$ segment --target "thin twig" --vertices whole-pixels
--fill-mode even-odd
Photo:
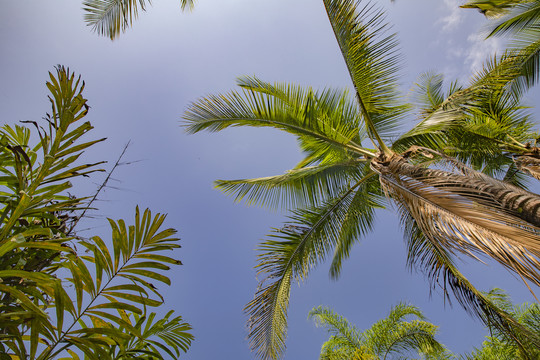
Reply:
[[[130,144],[129,140],[128,142],[124,147],[121,153],[116,162],[110,171],[105,179],[98,188],[92,198],[84,209],[81,215],[77,217],[75,221],[72,224],[67,234],[70,234],[78,223],[80,219],[84,217],[86,213],[90,208],[93,202],[96,201],[97,197],[101,191],[105,188],[115,170],[121,163],[121,161],[127,150]]]

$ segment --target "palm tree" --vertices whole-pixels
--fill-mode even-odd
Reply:
[[[540,357],[540,348],[528,342],[526,338],[520,339],[522,344],[527,347],[528,353],[523,353],[520,346],[516,342],[513,337],[505,332],[501,332],[497,328],[493,329],[490,326],[490,334],[480,349],[476,349],[470,354],[466,356],[467,360],[509,360],[535,358],[536,359]],[[539,304],[530,304],[526,303],[520,306],[514,305],[510,300],[509,296],[503,291],[499,289],[492,289],[487,295],[495,304],[509,313],[524,326],[534,333],[540,333],[540,308]]]
[[[426,321],[420,310],[414,306],[401,303],[392,308],[388,316],[372,325],[369,329],[362,332],[352,325],[344,318],[330,309],[320,306],[312,309],[309,315],[309,319],[314,319],[317,325],[325,327],[332,337],[322,345],[320,360],[363,359],[382,360],[398,356],[403,359],[407,359],[406,355],[418,354],[428,359],[434,358],[441,359],[448,355],[444,347],[435,338],[437,327]]]
[[[289,223],[272,233],[260,246],[258,272],[264,279],[246,311],[250,316],[250,343],[261,359],[277,359],[285,349],[287,314],[291,283],[305,278],[314,267],[331,256],[330,275],[337,278],[354,242],[368,234],[374,225],[374,211],[392,202],[396,204],[401,216],[408,248],[408,263],[425,271],[433,286],[442,281],[442,288],[451,290],[460,304],[473,314],[510,333],[527,333],[540,345],[538,334],[531,334],[507,313],[499,309],[461,274],[454,263],[458,253],[475,257],[481,254],[487,255],[534,284],[540,285],[540,241],[538,235],[540,223],[540,197],[521,188],[483,173],[445,152],[460,153],[465,161],[470,159],[466,148],[455,140],[461,132],[477,143],[483,138],[468,128],[482,106],[499,101],[507,94],[506,85],[513,79],[514,64],[505,58],[498,59],[476,76],[468,87],[457,88],[427,111],[413,129],[400,136],[394,131],[408,118],[410,106],[401,100],[397,84],[400,60],[396,50],[395,36],[387,34],[383,13],[353,0],[324,0],[324,4],[354,87],[353,97],[346,91],[327,89],[318,91],[289,84],[271,84],[255,78],[242,78],[237,81],[242,90],[203,98],[192,104],[184,115],[188,132],[219,131],[232,126],[272,127],[296,135],[305,157],[296,167],[282,175],[263,178],[216,182],[216,186],[227,193],[254,204],[276,205],[280,203],[293,207]],[[495,137],[499,146],[490,148],[495,152],[486,161],[497,171],[508,171],[509,163],[499,159],[511,159],[516,146],[510,127]],[[501,119],[507,123],[521,122],[523,129],[530,129],[529,119],[518,120],[509,112]]]
[[[84,17],[87,25],[92,27],[92,30],[98,33],[98,35],[106,36],[113,40],[119,37],[120,33],[125,32],[127,28],[132,26],[133,21],[137,19],[139,9],[146,12],[146,6],[152,3],[151,1],[141,0],[85,0],[83,3],[83,10],[86,12]],[[194,6],[195,0],[180,0],[181,10],[191,10]]]

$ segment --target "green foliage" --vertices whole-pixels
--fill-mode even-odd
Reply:
[[[411,305],[399,304],[393,307],[387,317],[378,321],[368,329],[362,332],[352,325],[344,318],[328,308],[320,306],[313,309],[309,314],[309,318],[314,319],[317,325],[325,327],[332,337],[322,345],[320,359],[336,360],[343,359],[382,359],[399,357],[401,359],[407,359],[414,355],[420,355],[424,358],[431,359],[441,359],[449,357],[449,353],[445,349],[435,338],[437,327],[426,321],[419,309]]]
[[[97,236],[87,240],[78,238],[74,233],[79,214],[87,205],[84,198],[65,195],[65,191],[71,187],[69,179],[90,174],[98,164],[79,164],[77,160],[87,148],[101,140],[78,143],[79,139],[92,128],[89,122],[72,127],[87,114],[88,107],[82,93],[84,83],[63,67],[58,67],[55,75],[51,74],[47,86],[51,94],[52,111],[45,119],[48,125],[47,131],[34,122],[40,139],[36,146],[29,145],[32,140],[28,129],[20,126],[3,128],[0,155],[2,221],[0,231],[0,351],[14,359],[56,359],[68,355],[76,359],[83,354],[86,359],[108,358],[121,359],[139,358],[162,359],[165,353],[176,359],[188,348],[193,338],[190,326],[170,311],[163,319],[155,319],[156,314],[147,310],[163,304],[163,299],[154,283],[170,284],[170,280],[163,272],[181,262],[164,253],[179,247],[174,229],[160,229],[166,216],[158,214],[154,217],[147,209],[141,214],[137,208],[133,225],[128,225],[122,220],[114,221],[109,219],[112,240],[106,241]]]
[[[517,71],[512,86],[519,91],[523,91],[538,83],[540,76],[540,1],[536,0],[500,0],[496,1],[472,1],[461,7],[476,8],[483,12],[486,16],[496,18],[492,23],[491,31],[488,37],[493,36],[503,36],[510,35],[512,40],[511,54]]]
[[[530,331],[473,286],[456,267],[459,253],[478,259],[479,254],[491,257],[512,271],[536,284],[540,284],[540,249],[538,239],[540,196],[523,190],[523,178],[529,175],[539,178],[540,150],[534,145],[537,134],[532,131],[532,120],[521,102],[522,90],[514,86],[521,73],[522,56],[511,51],[488,61],[465,87],[454,82],[445,90],[442,75],[424,74],[416,90],[416,99],[420,120],[410,131],[396,137],[396,131],[411,112],[398,93],[397,78],[400,65],[395,36],[388,33],[383,14],[371,5],[351,0],[327,0],[324,4],[354,87],[354,97],[344,91],[318,90],[287,84],[271,84],[255,78],[240,78],[241,90],[203,98],[192,104],[184,115],[188,132],[217,131],[236,126],[272,127],[296,136],[305,157],[295,168],[279,176],[216,182],[216,186],[237,199],[261,205],[294,207],[289,222],[272,233],[260,246],[257,269],[263,279],[253,299],[245,308],[249,316],[250,343],[260,359],[276,359],[285,351],[286,324],[291,283],[305,279],[313,268],[333,255],[330,273],[336,278],[352,245],[369,232],[374,225],[373,210],[395,202],[405,225],[409,264],[425,272],[431,283],[452,291],[458,302],[472,314],[504,331],[525,336],[540,347],[540,336]]]
[[[382,139],[387,139],[395,135],[395,130],[407,108],[402,102],[401,96],[398,91],[398,76],[401,62],[397,49],[396,35],[388,33],[389,26],[384,20],[384,13],[369,4],[358,6],[356,1],[352,0],[337,1],[323,0],[327,13],[355,89],[356,95],[363,119],[372,138],[377,139],[379,148],[384,149],[385,145]]]
[[[531,343],[527,337],[516,336],[512,332],[502,331],[498,328],[489,327],[490,334],[484,342],[481,348],[475,350],[470,354],[465,356],[469,360],[489,360],[493,359],[501,360],[520,359],[527,360],[540,358],[540,348],[533,343]],[[513,305],[508,295],[503,291],[499,289],[494,289],[485,295],[497,306],[509,313],[523,326],[533,333],[540,334],[540,306],[535,303],[530,304],[526,303],[519,306]]]
[[[520,1],[514,0],[473,0],[461,6],[463,8],[467,8],[476,9],[486,16],[492,18],[496,18],[501,16],[507,14],[514,5]]]
[[[150,0],[84,0],[82,9],[86,12],[84,17],[87,25],[92,27],[92,30],[102,36],[106,36],[113,40],[119,37],[120,33],[124,33],[128,28],[132,26],[133,21],[137,19],[139,10],[146,11],[146,6],[152,3]],[[182,10],[191,10],[194,6],[194,0],[180,0]]]
[[[55,76],[51,75],[47,86],[51,93],[50,100],[53,110],[45,117],[46,129],[33,122],[40,140],[36,145],[30,145],[31,138],[30,129],[20,126],[11,127],[6,125],[0,131],[1,140],[0,153],[0,204],[1,208],[0,249],[0,272],[17,271],[47,278],[58,268],[60,254],[73,251],[68,243],[71,223],[75,218],[74,210],[80,207],[84,199],[69,196],[65,193],[71,186],[69,180],[76,177],[85,176],[95,171],[98,164],[78,164],[77,161],[86,148],[104,139],[80,142],[82,136],[92,128],[89,122],[81,123],[89,108],[82,94],[85,84],[60,66]],[[20,277],[2,275],[2,294],[1,301],[3,312],[16,312],[35,307],[31,299],[36,297],[46,300],[36,287],[33,279],[28,278],[22,281]],[[16,326],[27,321],[28,313],[15,317],[4,317],[7,326]]]
[[[404,304],[399,304],[392,309],[387,317],[378,321],[365,331],[361,331],[351,324],[343,317],[328,308],[320,306],[314,308],[309,314],[309,318],[314,319],[317,326],[325,327],[330,335],[329,339],[322,345],[320,359],[334,360],[357,359],[376,359],[395,358],[404,359],[415,358],[419,355],[424,359],[511,360],[529,360],[538,359],[540,353],[536,344],[529,342],[527,337],[516,337],[514,331],[502,330],[488,321],[489,334],[481,347],[476,349],[469,354],[461,355],[454,355],[435,339],[438,328],[426,320],[420,310],[413,306]],[[511,303],[508,295],[499,289],[494,289],[487,293],[481,293],[500,311],[510,314],[522,326],[532,333],[538,333],[540,329],[540,307],[536,304],[524,304],[520,306],[516,306]]]

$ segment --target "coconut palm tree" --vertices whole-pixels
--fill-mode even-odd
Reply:
[[[383,13],[368,5],[363,5],[352,0],[324,0],[325,8],[354,86],[354,94],[332,89],[316,90],[288,84],[271,84],[256,78],[243,77],[237,81],[242,90],[203,98],[192,104],[184,115],[188,132],[217,131],[234,126],[272,127],[295,135],[306,157],[295,167],[281,176],[216,182],[216,186],[227,193],[254,204],[291,206],[293,210],[288,223],[273,232],[260,246],[258,273],[264,277],[254,299],[245,307],[249,317],[251,345],[261,359],[278,358],[284,352],[287,323],[287,312],[291,283],[304,279],[315,266],[331,256],[330,275],[335,278],[340,275],[341,265],[355,242],[368,234],[374,225],[374,210],[393,202],[400,212],[408,248],[408,263],[426,272],[433,286],[440,283],[445,290],[451,290],[461,305],[484,320],[510,332],[523,332],[535,338],[507,313],[499,309],[470,283],[455,265],[457,254],[472,256],[487,255],[534,284],[540,285],[540,212],[540,197],[508,182],[492,177],[476,169],[464,143],[456,142],[461,132],[476,144],[485,139],[465,126],[480,118],[485,122],[496,117],[478,111],[486,104],[502,103],[507,85],[514,77],[514,64],[506,58],[498,59],[475,77],[467,87],[455,88],[446,99],[439,100],[422,115],[422,121],[401,136],[396,131],[410,116],[410,105],[403,102],[397,84],[400,63],[395,36],[387,33]],[[494,170],[508,172],[509,163],[499,159],[513,159],[510,151],[519,146],[512,139],[512,126],[493,137],[498,141],[487,161]],[[518,118],[510,111],[498,119],[497,129],[516,122],[529,129],[528,119]],[[447,149],[453,154],[462,154],[462,159],[448,156]],[[540,345],[540,338],[533,339]]]
[[[83,3],[83,9],[85,13],[84,17],[87,25],[92,27],[92,30],[98,33],[98,35],[106,36],[113,40],[117,38],[130,27],[132,26],[133,21],[137,19],[139,10],[146,11],[147,5],[151,4],[151,1],[141,0],[85,0]],[[192,10],[195,0],[180,0],[181,10]]]
[[[392,308],[388,316],[378,321],[368,329],[362,332],[341,316],[330,309],[322,306],[316,307],[311,310],[308,317],[314,320],[317,326],[325,327],[331,335],[330,339],[322,345],[320,360],[361,359],[383,360],[389,358],[408,359],[407,355],[418,355],[428,359],[442,359],[449,356],[444,347],[435,338],[437,327],[427,321],[419,309],[411,305],[401,303]]]

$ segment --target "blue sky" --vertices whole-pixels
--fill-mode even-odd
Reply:
[[[40,119],[49,108],[44,84],[56,63],[65,65],[83,76],[91,110],[88,118],[95,127],[89,138],[107,137],[108,141],[87,152],[88,161],[106,159],[113,164],[126,142],[131,141],[125,161],[139,161],[119,168],[109,189],[100,196],[99,209],[85,226],[93,228],[84,234],[107,236],[106,217],[132,219],[136,205],[169,215],[166,224],[179,230],[183,246],[176,255],[185,263],[170,274],[174,284],[166,290],[164,310],[173,308],[193,325],[196,340],[186,358],[194,360],[213,359],[250,359],[243,306],[252,298],[257,284],[254,268],[257,243],[274,227],[279,227],[286,213],[238,204],[211,187],[214,180],[267,176],[284,172],[301,159],[294,138],[266,129],[232,129],[216,134],[186,135],[181,127],[181,115],[189,103],[202,96],[232,90],[239,75],[255,75],[266,81],[287,81],[315,87],[351,87],[348,75],[320,0],[200,0],[193,13],[182,13],[176,0],[157,0],[121,38],[113,42],[95,35],[84,24],[80,2],[72,0],[0,0],[0,79],[0,113],[4,123]],[[438,289],[431,294],[423,275],[406,270],[404,247],[396,214],[391,210],[379,213],[375,231],[356,245],[337,283],[328,279],[328,264],[322,264],[303,285],[292,287],[287,359],[315,359],[327,334],[306,319],[310,308],[322,304],[330,306],[362,329],[384,316],[400,300],[420,306],[430,320],[440,327],[441,341],[458,353],[480,345],[485,332],[479,322],[468,317],[458,306],[446,306]],[[488,55],[504,46],[500,41],[484,42],[479,34],[485,21],[479,13],[458,9],[459,1],[398,0],[394,3],[385,0],[377,3],[388,10],[388,19],[399,34],[403,56],[403,87],[405,94],[420,73],[431,70],[445,73],[450,79],[467,77]],[[463,268],[477,286],[486,291],[495,286],[509,290],[515,302],[534,301],[519,281],[496,265],[480,265],[468,259]],[[81,192],[92,191],[101,178],[78,185]]]

